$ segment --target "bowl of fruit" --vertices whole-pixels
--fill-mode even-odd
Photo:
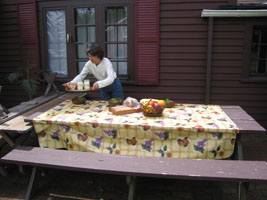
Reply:
[[[84,104],[86,102],[86,98],[84,97],[75,97],[72,99],[72,103],[75,104]]]
[[[108,102],[110,106],[122,105],[123,103],[123,99],[117,98],[111,98]]]
[[[145,116],[152,117],[161,117],[166,104],[164,100],[150,99],[142,99],[140,102],[142,111]]]

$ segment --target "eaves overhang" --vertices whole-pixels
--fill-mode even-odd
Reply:
[[[267,17],[267,9],[248,10],[217,10],[207,9],[203,9],[201,13],[201,17],[236,17]]]

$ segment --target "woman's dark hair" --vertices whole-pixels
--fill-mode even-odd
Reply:
[[[90,54],[93,56],[97,57],[102,60],[104,56],[104,52],[100,46],[96,44],[92,44],[94,45],[91,45],[89,49],[87,51],[87,55]]]

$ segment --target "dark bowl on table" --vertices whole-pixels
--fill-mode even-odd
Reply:
[[[122,105],[123,103],[123,99],[117,98],[111,98],[108,102],[109,105],[111,106]]]
[[[174,107],[175,103],[173,100],[166,101],[165,99],[166,106],[164,107],[169,108],[170,108]]]
[[[72,103],[75,104],[84,104],[86,102],[86,98],[84,97],[75,97],[72,99]]]

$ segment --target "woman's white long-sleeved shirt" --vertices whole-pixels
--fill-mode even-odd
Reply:
[[[83,81],[84,79],[87,75],[89,73],[93,74],[98,81],[97,81],[99,88],[102,88],[107,86],[113,83],[117,76],[116,73],[113,68],[112,64],[109,59],[108,59],[104,57],[101,62],[97,65],[96,65],[89,60],[84,66],[82,70],[71,82],[75,82],[75,83]]]

